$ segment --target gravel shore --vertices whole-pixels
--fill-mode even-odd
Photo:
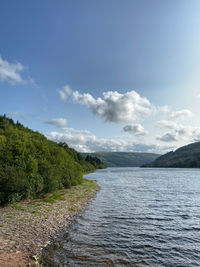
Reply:
[[[99,188],[95,181],[84,179],[84,182],[80,185],[75,186],[68,189],[64,189],[52,194],[45,195],[45,198],[32,200],[9,205],[0,209],[0,267],[13,267],[36,266],[36,258],[40,251],[56,233],[66,226],[74,215],[82,211],[85,206],[92,200]]]

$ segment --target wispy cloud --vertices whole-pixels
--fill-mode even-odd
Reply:
[[[48,120],[43,123],[48,124],[55,126],[59,128],[63,128],[67,126],[67,120],[63,118],[53,118],[55,119]]]
[[[178,119],[182,119],[180,120],[186,119],[192,117],[193,113],[189,110],[187,109],[183,109],[185,110],[181,110],[174,112],[172,112],[170,116],[171,118],[172,119],[176,119],[174,120]]]
[[[168,132],[161,136],[158,136],[157,139],[158,140],[166,142],[173,142],[182,140],[190,142],[195,141],[200,139],[200,127],[195,127],[181,124],[173,121],[167,120],[162,120],[157,122],[156,126],[164,130],[168,130],[171,132]]]
[[[10,84],[23,83],[24,81],[21,75],[21,73],[24,69],[24,66],[20,63],[19,62],[11,63],[5,60],[0,56],[0,82],[9,82]]]
[[[157,113],[160,113],[167,114],[171,111],[170,110],[169,106],[165,105],[163,106],[157,106],[156,111],[157,109]]]
[[[66,100],[68,96],[72,94],[72,91],[70,87],[68,86],[70,85],[66,85],[61,89],[59,89],[57,90],[59,94],[61,99],[64,101]]]
[[[170,120],[159,120],[161,121],[157,121],[156,126],[160,128],[161,129],[169,129],[176,130],[178,126],[179,125],[175,122]]]

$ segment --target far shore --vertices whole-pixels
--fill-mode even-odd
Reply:
[[[81,185],[74,186],[68,189],[63,189],[51,194],[47,194],[44,198],[40,199],[28,200],[8,205],[0,208],[0,267],[10,267],[39,266],[38,261],[38,256],[43,248],[48,244],[50,239],[55,236],[57,232],[66,227],[74,215],[81,212],[94,197],[99,188],[99,187],[95,181],[85,179]]]

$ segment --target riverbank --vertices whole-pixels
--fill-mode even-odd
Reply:
[[[21,202],[9,205],[0,209],[0,267],[13,267],[36,266],[35,257],[40,251],[40,249],[46,245],[51,237],[53,237],[56,233],[67,225],[72,217],[83,210],[83,209],[95,195],[99,187],[95,181],[84,179],[84,182],[80,185],[74,186],[68,189],[63,189],[51,194],[47,194],[44,198]]]

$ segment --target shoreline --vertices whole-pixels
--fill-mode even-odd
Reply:
[[[0,267],[11,267],[38,266],[37,260],[42,250],[58,232],[59,232],[68,225],[74,216],[84,210],[89,203],[95,196],[99,188],[98,184],[93,180],[84,179],[82,184],[74,186],[68,189],[63,189],[51,194],[47,194],[46,197],[41,199],[27,200],[18,203],[10,204],[5,207],[0,208]]]

